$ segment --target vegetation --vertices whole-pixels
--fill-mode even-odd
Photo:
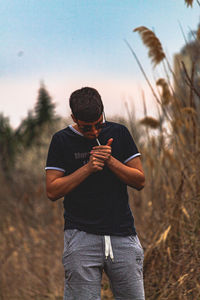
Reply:
[[[192,36],[193,38],[182,50],[179,56],[175,60],[175,66],[171,67],[162,49],[161,43],[152,31],[145,27],[137,29],[149,51],[153,64],[164,63],[165,78],[158,78],[156,82],[159,91],[148,81],[158,105],[159,114],[157,119],[146,114],[142,120],[136,121],[132,112],[128,111],[130,119],[126,120],[121,119],[130,129],[142,154],[142,159],[146,177],[146,187],[140,192],[130,190],[131,204],[134,213],[137,229],[145,251],[144,271],[146,299],[151,300],[189,300],[200,299],[200,276],[198,270],[200,258],[200,179],[199,175],[200,163],[200,116],[199,112],[200,98],[200,65],[195,49],[199,47],[199,28]],[[44,179],[44,167],[49,143],[52,133],[63,126],[62,121],[55,116],[53,103],[46,89],[42,83],[34,111],[30,112],[16,131],[12,129],[7,118],[0,116],[0,153],[1,167],[0,178],[1,192],[0,226],[1,230],[0,237],[1,268],[0,279],[0,300],[32,299],[36,300],[51,299],[62,299],[64,273],[61,261],[63,246],[63,214],[61,200],[54,203],[48,201],[45,194]],[[102,284],[102,299],[112,299],[112,295],[105,275]]]
[[[185,2],[187,6],[191,6],[192,7],[194,0],[185,0]],[[199,0],[196,0],[196,1],[198,4],[199,6],[200,4]]]
[[[200,260],[200,241],[198,237],[200,230],[200,190],[199,167],[200,143],[200,116],[199,112],[200,98],[200,56],[199,52],[200,44],[198,29],[191,42],[183,48],[177,60],[175,60],[176,72],[174,72],[167,61],[168,71],[166,79],[161,78],[157,80],[157,85],[161,87],[161,93],[157,96],[154,90],[154,95],[159,105],[159,119],[156,120],[147,116],[139,122],[147,127],[147,136],[142,148],[144,166],[147,179],[144,191],[136,196],[138,205],[137,212],[139,216],[138,226],[145,249],[145,260],[144,267],[146,296],[148,300],[159,299],[200,299],[200,277],[196,269]],[[146,28],[139,31],[144,42],[149,48],[150,57],[153,57],[154,64],[160,63],[160,55],[162,48],[154,34]],[[149,132],[150,128],[157,129],[156,135],[152,136]],[[164,54],[162,61],[167,59]]]

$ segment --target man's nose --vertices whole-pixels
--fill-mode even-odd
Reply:
[[[97,136],[98,135],[98,131],[95,126],[92,126],[91,130],[94,135]]]

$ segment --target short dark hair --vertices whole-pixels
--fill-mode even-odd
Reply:
[[[69,101],[70,107],[74,116],[77,120],[79,120],[87,122],[93,122],[97,120],[98,120],[104,109],[100,94],[98,92],[95,88],[85,87],[80,89],[73,92],[70,97]]]

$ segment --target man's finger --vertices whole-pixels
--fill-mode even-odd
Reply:
[[[113,142],[113,138],[110,138],[107,142],[107,146],[111,146],[112,142]]]
[[[91,154],[96,153],[111,153],[111,149],[110,146],[106,146],[108,145],[105,146],[101,148],[100,149],[100,145],[99,148],[93,148],[90,152]]]
[[[94,153],[93,156],[101,160],[104,160],[108,159],[108,155],[107,154],[103,155]]]
[[[107,154],[111,153],[111,151],[110,147],[108,148],[100,148],[94,149],[90,151],[90,154],[97,153]]]
[[[104,151],[106,152],[111,150],[111,148],[110,148],[113,141],[113,138],[110,138],[107,142],[107,144],[105,145],[96,146],[92,147],[92,151],[89,153],[94,153],[92,152],[97,150],[98,151]]]

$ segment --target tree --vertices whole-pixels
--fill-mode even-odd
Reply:
[[[30,111],[29,110],[28,115],[21,123],[19,127],[16,131],[16,137],[19,143],[25,147],[27,147],[31,146],[32,143],[36,136],[36,129],[37,125],[35,117],[32,111]]]
[[[37,125],[37,126],[41,126],[45,123],[48,123],[54,120],[55,114],[55,110],[54,112],[55,106],[52,102],[51,98],[43,83],[42,82],[39,91],[38,98],[35,107],[35,117]]]
[[[27,116],[21,123],[19,127],[16,132],[16,136],[18,140],[19,144],[20,142],[23,147],[30,147],[36,139],[39,141],[40,137],[41,128],[45,126],[44,125],[48,124],[48,125],[54,121],[54,122],[59,119],[55,117],[55,106],[52,102],[51,98],[44,84],[42,82],[38,92],[38,97],[33,111],[29,111]]]

